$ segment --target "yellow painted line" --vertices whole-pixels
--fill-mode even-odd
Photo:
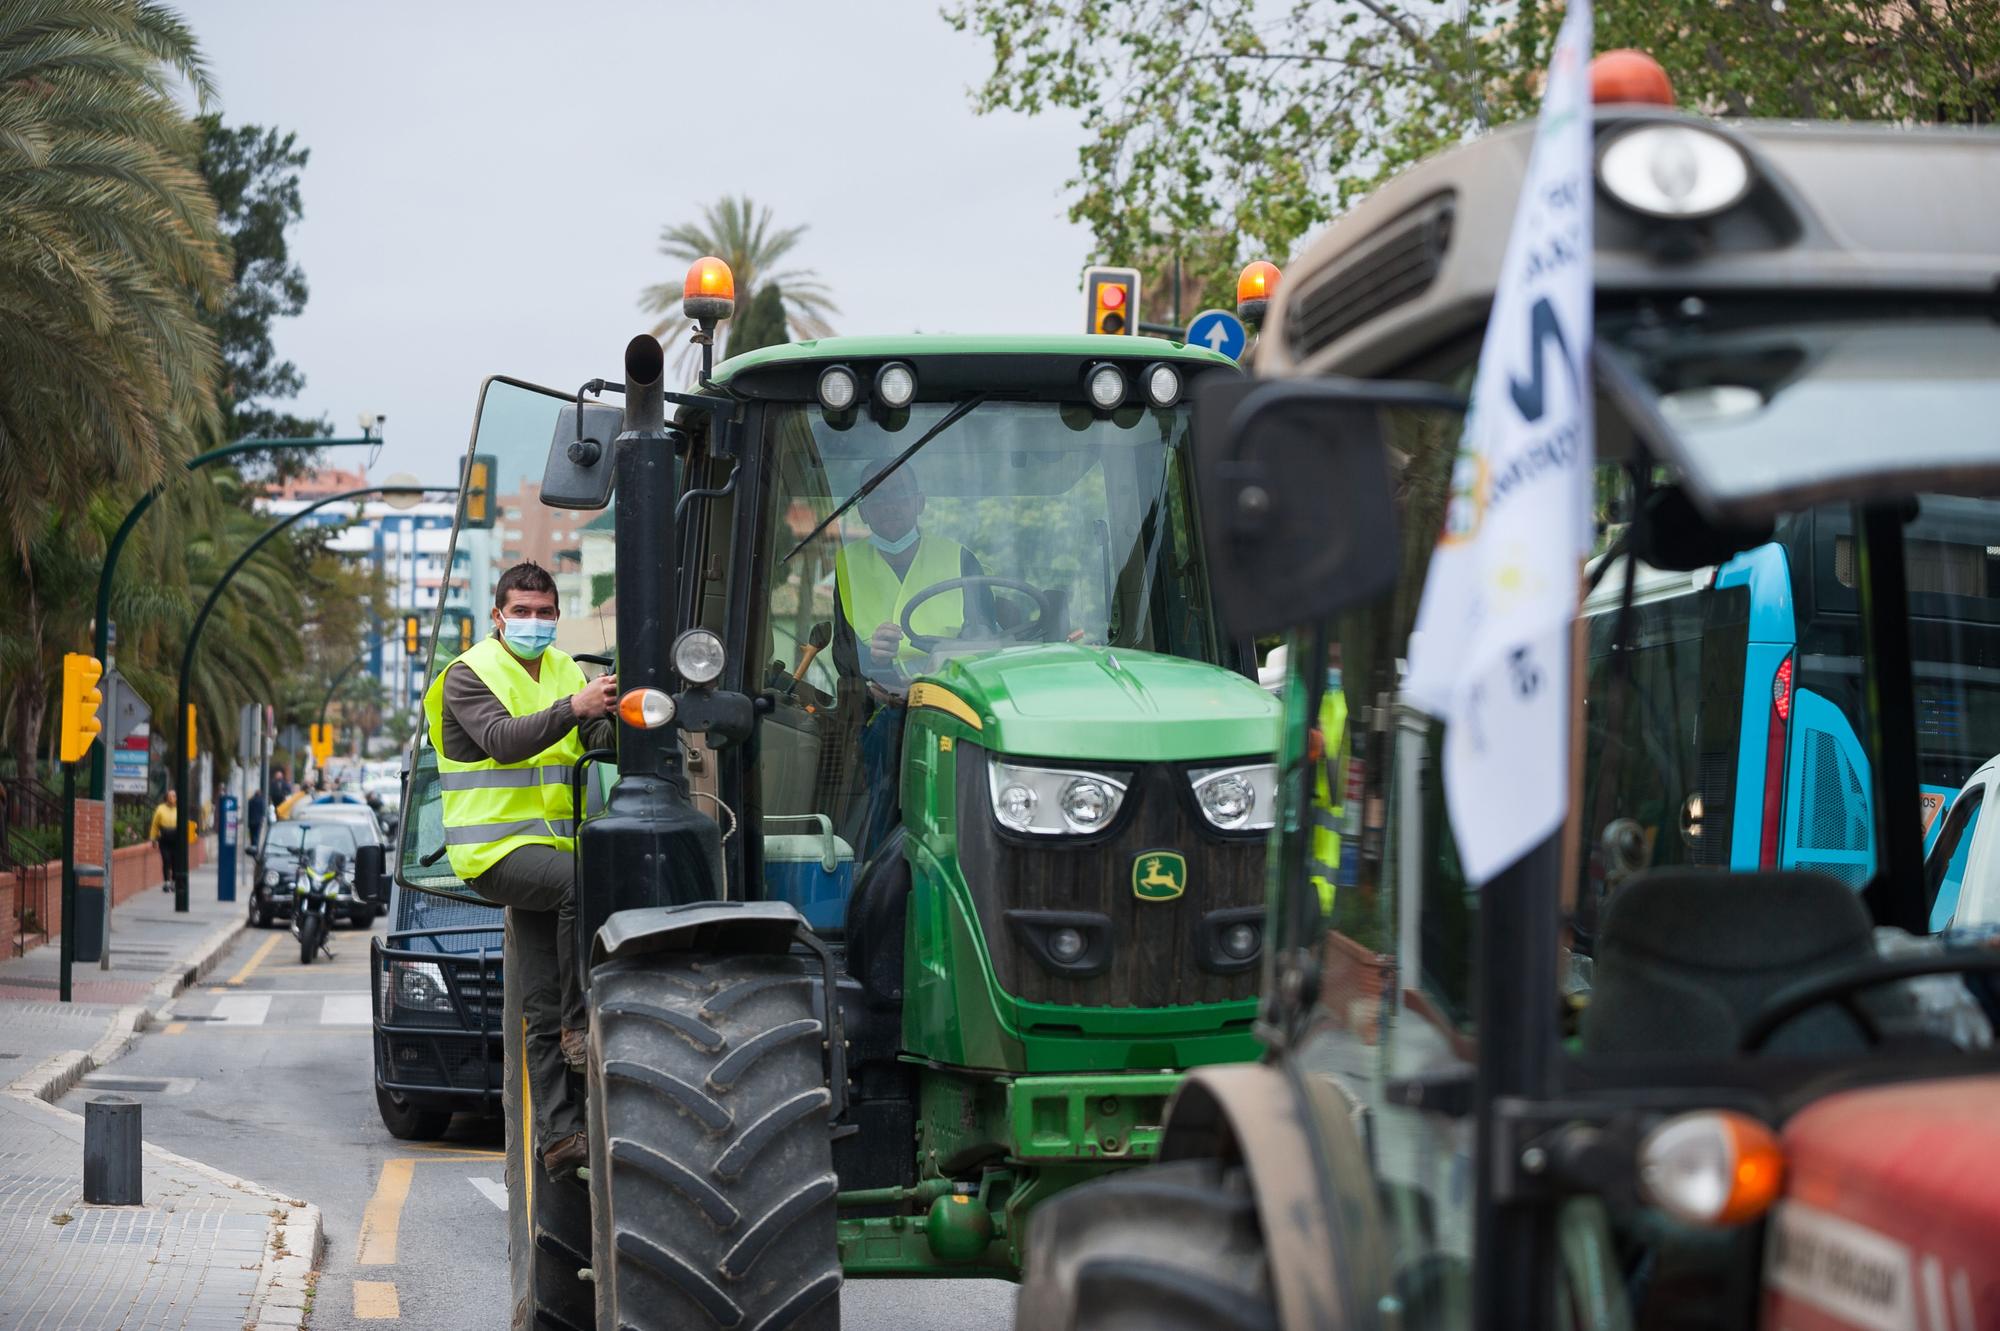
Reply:
[[[177,1036],[183,1034],[187,1028],[187,1023],[178,1021],[168,1024],[164,1029],[164,1035]]]
[[[394,1158],[384,1162],[376,1190],[365,1209],[357,1245],[356,1265],[394,1264],[397,1260],[397,1245],[401,1210],[409,1193],[416,1161],[410,1158]]]
[[[463,1157],[480,1158],[504,1158],[504,1151],[444,1144],[414,1142],[404,1144],[409,1148],[429,1154],[448,1156],[455,1159]]]
[[[226,981],[227,986],[234,987],[244,984],[254,973],[265,959],[275,948],[283,936],[275,934],[265,940],[245,965]]]
[[[353,1284],[353,1316],[359,1320],[377,1320],[400,1319],[400,1312],[397,1290],[394,1282],[362,1281],[357,1279]]]

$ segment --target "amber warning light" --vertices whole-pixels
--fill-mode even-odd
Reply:
[[[1237,313],[1244,323],[1252,328],[1260,326],[1268,309],[1268,303],[1275,294],[1280,280],[1280,270],[1273,264],[1262,259],[1248,264],[1239,275],[1237,286]]]
[[[683,307],[685,316],[699,323],[710,323],[729,317],[733,311],[734,293],[733,273],[726,262],[714,256],[704,256],[690,266],[685,280]]]

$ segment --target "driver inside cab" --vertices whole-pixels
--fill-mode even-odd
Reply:
[[[974,554],[949,538],[924,532],[918,523],[926,502],[911,463],[892,471],[856,508],[869,530],[867,537],[845,543],[836,556],[837,613],[836,660],[851,673],[858,666],[881,703],[907,693],[911,666],[925,655],[907,641],[902,625],[905,608],[924,590],[939,583],[984,575]],[[965,592],[955,588],[925,599],[911,617],[911,626],[920,635],[950,638],[962,633],[965,621]],[[872,482],[886,464],[871,468],[863,484]]]
[[[971,551],[944,536],[924,532],[919,523],[926,501],[912,465],[905,464],[887,475],[856,507],[870,534],[844,544],[835,559],[836,594],[835,663],[844,676],[866,678],[872,708],[860,736],[869,794],[856,847],[857,862],[867,862],[893,827],[905,705],[911,676],[923,669],[928,655],[909,642],[902,626],[906,609],[928,588],[958,579],[983,576],[984,570]],[[911,630],[925,637],[954,638],[965,628],[967,592],[955,587],[921,600],[909,618]],[[976,590],[971,595],[975,619],[990,624],[994,620],[989,595]],[[887,462],[871,467],[864,484],[882,474]]]

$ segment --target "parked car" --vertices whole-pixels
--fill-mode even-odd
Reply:
[[[364,841],[371,840],[387,848],[392,844],[382,824],[369,804],[360,797],[349,798],[341,795],[321,796],[295,810],[293,819],[323,823],[340,822],[356,827]]]
[[[392,845],[396,836],[400,821],[402,786],[400,775],[391,777],[370,779],[362,789],[369,805],[376,815]]]
[[[399,883],[392,888],[389,906],[391,927],[386,937],[373,940],[371,955],[376,1094],[380,1116],[391,1135],[402,1140],[432,1140],[445,1132],[455,1111],[493,1116],[501,1113],[503,1084],[502,989],[503,912],[499,908],[458,901],[408,889]]]
[[[379,829],[368,831],[350,818],[331,820],[297,818],[277,823],[266,832],[256,858],[252,887],[246,905],[252,927],[267,928],[276,920],[289,920],[293,911],[295,879],[301,866],[318,848],[329,848],[343,853],[351,864],[362,844],[380,844]],[[334,920],[366,927],[386,908],[360,899],[350,891],[344,891],[336,898]]]

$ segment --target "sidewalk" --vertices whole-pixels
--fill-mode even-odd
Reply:
[[[80,963],[72,972],[74,1003],[57,1002],[59,949],[52,945],[0,964],[0,1208],[0,1327],[37,1331],[279,1331],[300,1326],[321,1238],[318,1208],[150,1145],[145,1148],[144,1206],[90,1206],[81,1201],[83,1119],[51,1104],[87,1073],[113,1060],[219,958],[245,927],[243,902],[218,903],[212,867],[190,875],[190,912],[175,915],[170,893],[146,892],[113,910],[111,969]]]

